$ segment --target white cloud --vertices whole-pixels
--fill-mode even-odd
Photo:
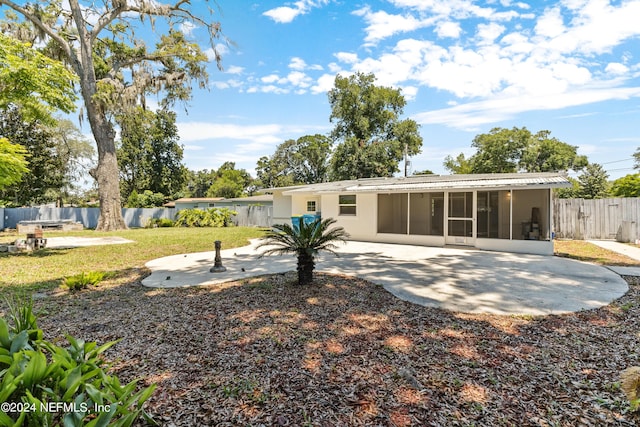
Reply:
[[[295,2],[294,2],[292,6],[282,6],[271,9],[263,13],[263,15],[268,17],[278,23],[291,23],[297,16],[307,14],[313,8],[320,7],[327,4],[330,0],[300,0]]]
[[[284,6],[272,9],[265,12],[263,14],[278,23],[289,23],[293,21],[297,16],[304,13],[303,9],[297,8],[293,8]]]
[[[626,74],[629,70],[629,68],[623,64],[619,63],[610,63],[605,67],[605,72],[610,74],[621,75]]]
[[[570,28],[546,41],[551,48],[566,54],[573,54],[577,51],[587,54],[600,54],[608,52],[623,41],[640,35],[640,28],[637,24],[637,18],[640,14],[640,1],[634,0],[623,2],[618,6],[599,0],[586,0],[578,2],[567,1],[562,4],[569,8],[573,15]]]
[[[228,50],[225,46],[222,50],[218,49],[217,45],[215,50],[211,47],[205,50],[204,52],[207,57],[208,61],[213,62],[215,61],[217,56],[216,53],[222,56],[227,53]],[[223,46],[225,45],[221,45],[219,46]]]
[[[468,103],[448,108],[416,114],[412,117],[420,124],[439,124],[454,128],[469,130],[478,130],[481,126],[510,119],[521,112],[544,110],[553,110],[611,100],[621,100],[640,97],[640,87],[633,88],[611,88],[607,91],[600,88],[589,88],[576,90],[571,92],[552,95],[500,98]]]
[[[220,139],[247,140],[262,143],[273,143],[281,141],[280,135],[284,130],[283,126],[274,124],[266,125],[257,125],[243,126],[232,124],[228,124],[201,122],[179,122],[177,125],[180,137],[180,141],[189,145],[194,142]]]
[[[311,93],[316,94],[326,93],[334,87],[334,85],[336,74],[324,74],[319,78],[317,79],[316,84],[311,87]]]
[[[274,85],[270,84],[272,85],[259,86],[255,86],[251,87],[246,91],[249,93],[267,93],[282,94],[286,94],[290,92],[288,89],[284,88]]]
[[[188,36],[192,36],[194,31],[197,27],[195,24],[189,21],[185,21],[179,25],[179,31]]]
[[[276,74],[270,74],[272,75],[265,76],[260,79],[262,82],[267,83],[274,83],[279,81],[280,79],[280,77]]]
[[[625,79],[638,78],[640,69],[632,53],[613,49],[640,34],[634,18],[640,15],[640,0],[629,0],[616,4],[600,0],[564,0],[542,11],[533,9],[525,3],[514,0],[498,0],[487,2],[491,8],[470,0],[389,0],[397,9],[373,10],[368,6],[357,9],[353,14],[362,18],[365,33],[361,41],[366,49],[342,50],[334,53],[335,61],[324,65],[310,65],[300,56],[291,57],[286,69],[249,82],[244,88],[250,93],[301,94],[321,94],[333,89],[336,74],[348,76],[356,72],[374,73],[378,84],[401,88],[406,98],[411,100],[426,88],[452,95],[447,101],[451,107],[417,115],[425,123],[441,123],[449,126],[467,128],[502,121],[524,111],[556,109],[627,97],[638,97],[638,88],[624,89]],[[279,15],[284,22],[327,2],[299,1],[283,4],[282,8],[291,8],[291,17]],[[413,36],[384,46],[383,40],[408,32]],[[432,29],[441,39],[433,39],[424,28]],[[318,76],[309,70],[329,70]],[[275,14],[281,7],[269,10]]]
[[[490,23],[488,24],[479,24],[477,28],[477,37],[479,45],[486,45],[494,43],[495,41],[506,29],[504,26],[496,23]]]
[[[305,61],[301,58],[297,57],[293,57],[290,62],[289,64],[289,68],[291,69],[298,70],[304,70],[307,66]]]
[[[240,74],[244,71],[244,67],[236,66],[230,66],[229,68],[224,71],[228,74]]]
[[[359,60],[357,54],[345,52],[339,52],[334,54],[335,57],[340,61],[349,64],[354,64],[358,62]]]
[[[297,57],[293,57],[290,62],[288,67],[293,70],[297,70],[301,71],[306,70],[321,70],[324,68],[320,65],[315,64],[313,65],[309,65],[301,58]]]
[[[555,7],[545,11],[543,15],[538,19],[534,29],[535,29],[535,33],[543,37],[547,37],[551,38],[559,36],[566,30],[564,25],[560,7]]]
[[[362,16],[367,24],[365,41],[369,44],[374,44],[386,38],[398,33],[412,31],[430,25],[434,19],[422,20],[410,15],[396,15],[390,14],[385,11],[372,12],[369,6],[353,11],[353,15]]]
[[[441,22],[436,25],[436,34],[441,38],[459,38],[462,30],[460,23],[456,22],[446,21],[448,22]]]
[[[213,81],[209,83],[214,86],[217,89],[221,89],[221,90],[230,88],[231,87],[229,83],[228,82],[220,81]]]
[[[299,71],[292,71],[287,77],[287,81],[293,85],[302,88],[307,88],[311,85],[312,79],[307,75]]]

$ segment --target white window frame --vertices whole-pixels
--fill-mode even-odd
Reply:
[[[339,215],[342,216],[356,216],[357,214],[357,198],[356,194],[342,194],[338,196]],[[341,203],[341,198],[343,198],[344,197],[353,197],[354,202],[352,203]],[[343,211],[343,207],[352,208],[353,208],[353,213],[344,213]]]
[[[316,212],[317,208],[317,204],[316,200],[307,200],[307,204],[306,209],[307,212]],[[310,209],[310,206],[312,206],[312,209]]]

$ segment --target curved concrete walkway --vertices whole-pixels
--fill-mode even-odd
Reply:
[[[563,313],[595,308],[605,305],[627,292],[628,286],[620,276],[607,268],[560,257],[516,254],[474,250],[360,242],[352,241],[338,247],[339,257],[328,254],[320,255],[317,264],[317,271],[356,276],[384,286],[390,293],[404,300],[430,307],[437,307],[454,311],[478,313],[543,315]],[[254,240],[253,245],[221,251],[221,255],[227,271],[220,273],[208,272],[214,262],[215,252],[205,252],[170,256],[150,261],[146,265],[153,273],[142,281],[144,286],[164,288],[221,283],[265,274],[285,272],[295,270],[295,256],[270,256],[259,259]]]

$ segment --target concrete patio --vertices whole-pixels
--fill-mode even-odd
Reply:
[[[459,312],[528,315],[557,314],[601,307],[622,296],[628,289],[627,283],[616,273],[608,268],[560,257],[516,254],[455,248],[444,248],[350,241],[338,249],[339,257],[324,253],[318,258],[317,271],[359,277],[384,286],[386,290],[399,298],[428,307],[436,307]],[[204,285],[233,281],[266,274],[279,273],[295,270],[295,256],[269,256],[260,258],[254,242],[248,246],[221,251],[225,272],[212,274],[209,270],[214,263],[215,251],[170,256],[154,260],[146,264],[153,273],[142,281],[145,286],[163,288]]]

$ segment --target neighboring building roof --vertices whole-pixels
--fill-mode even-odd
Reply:
[[[253,203],[268,202],[272,202],[273,200],[273,195],[271,194],[268,194],[264,195],[260,195],[250,196],[237,198],[225,199],[221,201],[228,202],[248,202]]]
[[[168,207],[175,207],[176,203],[208,203],[221,202],[230,203],[239,202],[260,203],[264,203],[273,202],[273,197],[272,193],[267,195],[260,195],[237,198],[226,199],[221,197],[211,198],[181,198],[164,204],[163,206]]]
[[[424,191],[466,189],[496,189],[549,188],[557,188],[570,187],[571,185],[566,176],[560,173],[512,173],[510,174],[487,174],[449,175],[445,176],[437,175],[421,175],[406,177],[370,178],[286,187],[271,189],[282,191],[283,195],[302,194],[306,193],[313,194],[345,192],[388,192],[411,191]]]
[[[196,203],[200,202],[205,203],[219,201],[225,199],[221,197],[217,197],[215,198],[181,198],[174,201],[174,203]]]

